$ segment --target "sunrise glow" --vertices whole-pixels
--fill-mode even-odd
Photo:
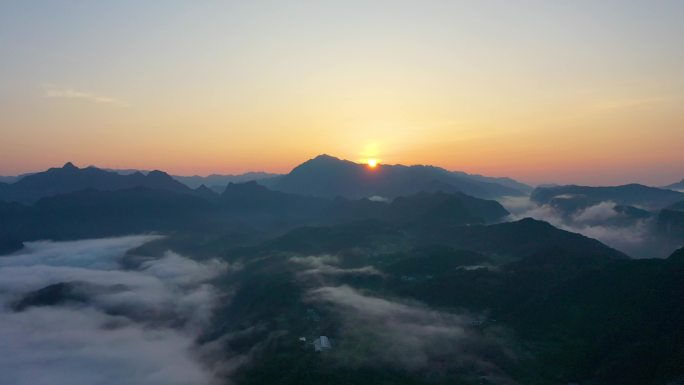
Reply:
[[[1,385],[88,384],[183,385],[250,384],[563,384],[684,385],[684,125],[684,0],[404,0],[148,1],[0,0],[0,344],[12,350],[0,358]]]
[[[325,152],[352,161],[381,157],[388,164],[428,164],[473,173],[513,177],[528,183],[646,183],[662,185],[681,179],[684,136],[684,55],[682,14],[684,2],[643,3],[618,7],[602,2],[548,2],[532,11],[513,2],[398,2],[389,11],[383,2],[203,2],[176,2],[167,6],[141,6],[136,2],[17,2],[0,5],[0,56],[4,59],[0,75],[0,176],[33,172],[67,162],[113,168],[160,169],[180,175],[260,171],[285,173],[304,160]]]

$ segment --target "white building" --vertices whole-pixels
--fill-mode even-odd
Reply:
[[[331,344],[327,336],[321,336],[315,340],[313,344],[314,344],[314,347],[315,351],[321,351],[328,350],[332,348]]]

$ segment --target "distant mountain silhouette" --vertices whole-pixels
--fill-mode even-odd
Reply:
[[[564,186],[536,188],[531,195],[531,200],[538,204],[551,204],[570,212],[575,210],[593,205],[605,201],[609,201],[622,205],[637,206],[653,210],[663,208],[676,202],[684,200],[684,193],[637,184],[627,184],[629,185],[598,187],[568,185]]]
[[[206,176],[200,176],[196,175],[190,176],[184,176],[172,175],[173,178],[192,188],[196,188],[201,185],[212,186],[225,186],[231,183],[241,183],[251,181],[259,181],[281,176],[279,174],[260,172],[248,172],[241,174],[213,174]]]
[[[679,182],[677,182],[663,187],[663,188],[675,190],[684,190],[684,179],[683,179]]]
[[[20,178],[17,176],[0,176],[0,185],[8,184],[13,183]]]
[[[229,183],[241,183],[249,181],[255,181],[273,178],[282,176],[279,174],[257,171],[255,172],[248,172],[240,174],[211,174],[206,176],[194,175],[190,176],[176,175],[171,175],[171,177],[191,188],[195,189],[203,185],[211,188],[215,186],[221,186],[221,191]],[[145,174],[149,173],[149,170],[127,169],[117,169],[103,168],[103,170],[115,172],[122,175],[129,175],[138,172]],[[0,177],[0,182],[12,182],[12,179],[19,179],[21,176],[16,177]],[[6,180],[1,179],[6,178]]]
[[[323,199],[297,195],[271,190],[253,181],[242,183],[229,183],[221,195],[221,206],[237,210],[249,210],[256,209],[263,210],[304,209],[305,207],[322,206],[329,202]]]
[[[423,192],[460,192],[480,198],[492,198],[510,195],[523,195],[529,187],[507,178],[490,178],[458,172],[451,172],[441,168],[429,166],[380,165],[376,168],[372,169],[364,165],[326,155],[320,155],[297,166],[288,174],[273,181],[272,187],[277,190],[298,194],[328,197],[342,197],[354,199],[376,196],[391,198]]]
[[[194,189],[194,195],[198,196],[210,201],[213,201],[218,199],[220,195],[213,190],[207,187],[207,186],[203,184],[198,187]]]
[[[142,187],[165,190],[182,193],[192,193],[191,189],[162,171],[151,171],[145,175],[139,172],[126,175],[121,175],[115,172],[107,171],[93,167],[79,168],[69,161],[62,168],[51,168],[46,171],[32,174],[24,177],[14,183],[0,186],[0,200],[15,201],[25,203],[32,203],[44,197],[87,189],[94,189],[106,191]]]

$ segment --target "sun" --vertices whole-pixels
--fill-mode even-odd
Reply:
[[[371,168],[376,168],[378,164],[378,160],[376,159],[368,159],[367,161],[367,165]]]

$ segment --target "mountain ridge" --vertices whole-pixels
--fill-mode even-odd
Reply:
[[[54,167],[42,172],[31,174],[11,184],[3,185],[0,189],[0,200],[13,201],[24,203],[33,203],[45,197],[88,189],[94,189],[106,191],[125,189],[141,186],[156,189],[161,189],[181,193],[193,194],[193,192],[189,187],[175,180],[167,173],[157,170],[150,171],[146,175],[140,172],[124,175],[94,167],[78,168],[71,162],[67,162],[60,168]]]
[[[580,207],[596,204],[605,201],[609,201],[621,205],[644,207],[650,209],[661,209],[680,201],[684,200],[684,193],[640,184],[633,183],[624,185],[612,186],[593,186],[567,185],[551,187],[538,187],[531,192],[530,199],[534,202],[540,204],[556,203],[566,205],[570,203]]]
[[[338,196],[355,199],[377,196],[389,198],[414,194],[422,191],[431,192],[441,191],[446,192],[460,192],[480,198],[492,198],[510,195],[517,196],[524,195],[525,191],[494,182],[496,178],[473,176],[460,172],[455,173],[439,167],[420,165],[400,165],[380,164],[374,168],[347,160],[337,158],[323,153],[296,166],[290,173],[279,178],[272,187],[277,190],[304,195],[320,196],[333,198]]]

